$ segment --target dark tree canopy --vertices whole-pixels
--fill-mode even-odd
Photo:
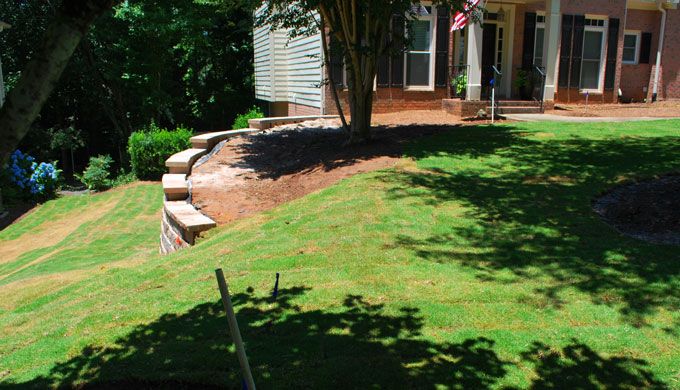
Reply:
[[[200,130],[229,128],[236,114],[248,109],[254,102],[252,82],[252,16],[254,0],[130,0],[116,6],[96,19],[73,53],[68,64],[19,147],[45,159],[63,159],[59,151],[50,146],[49,132],[72,125],[83,132],[86,147],[78,150],[76,159],[82,169],[88,155],[110,154],[120,162],[126,161],[125,145],[129,134],[153,121],[162,126],[172,127],[183,125]],[[56,17],[62,1],[0,0],[0,19],[12,25],[11,29],[0,32],[0,46],[5,80],[10,93],[16,86],[30,59],[34,58],[46,28]]]

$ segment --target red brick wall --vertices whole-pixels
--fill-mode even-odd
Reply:
[[[433,91],[411,91],[398,88],[379,88],[374,92],[373,113],[379,113],[394,112],[406,110],[437,110],[441,109],[442,99],[447,98],[447,88],[437,88]],[[336,114],[337,111],[330,87],[327,85],[325,94],[326,98],[326,114]],[[349,114],[349,102],[347,96],[347,91],[340,91],[340,96],[343,103],[343,110],[345,114]]]
[[[300,104],[292,103],[288,103],[288,116],[292,116],[315,115],[319,115],[321,112],[321,108],[315,107]]]
[[[678,38],[680,37],[680,10],[668,10],[667,13],[666,27],[662,60],[663,83],[659,90],[659,94],[668,99],[680,99],[680,42]]]
[[[650,63],[646,64],[622,64],[621,81],[620,87],[622,91],[623,100],[631,99],[638,102],[651,97],[650,77],[655,61],[655,55],[658,45],[659,33],[660,13],[656,11],[639,10],[629,9],[627,15],[627,19],[625,25],[625,30],[636,30],[642,32],[648,32],[652,34],[650,53]]]

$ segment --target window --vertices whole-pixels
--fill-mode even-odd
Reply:
[[[545,27],[545,15],[536,15],[536,25],[535,34],[534,51],[534,55],[533,64],[539,67],[543,67],[543,50]]]
[[[604,27],[605,23],[605,20],[603,19],[585,19],[585,26],[602,27]]]
[[[587,90],[599,90],[603,68],[603,56],[605,32],[605,21],[601,19],[586,19],[583,44],[580,84],[580,88]]]
[[[412,21],[412,32],[411,43],[409,49],[405,54],[406,58],[406,64],[405,68],[406,76],[406,86],[418,88],[432,88],[433,52],[434,48],[433,41],[435,20],[431,6],[420,6],[419,15],[418,19]]]
[[[640,37],[640,32],[625,32],[624,39],[623,52],[622,59],[623,63],[628,64],[638,64],[639,55]]]
[[[504,33],[504,28],[499,26],[497,32],[497,44],[496,65],[497,69],[501,72],[503,71],[502,69],[503,55],[503,51],[504,39],[503,41]]]

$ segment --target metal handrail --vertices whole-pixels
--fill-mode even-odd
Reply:
[[[546,79],[546,75],[544,71],[538,66],[534,65],[534,69],[537,71],[541,78],[541,82],[540,101],[540,108],[541,112],[544,112],[545,85]]]

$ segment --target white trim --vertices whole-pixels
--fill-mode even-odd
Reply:
[[[539,29],[543,29],[543,39],[542,46],[546,45],[545,44],[545,32],[546,28],[545,19],[545,12],[543,11],[536,12],[536,16],[534,32],[534,38],[533,53],[532,64],[536,67],[537,52],[537,48],[538,36],[537,32]],[[537,66],[546,67],[545,66],[544,62],[544,50],[542,50],[540,54],[541,64]],[[544,21],[542,22],[538,22],[538,16],[542,16]]]
[[[579,88],[582,93],[587,92],[598,93],[602,93],[604,89],[604,77],[606,58],[605,56],[606,52],[606,44],[608,24],[608,20],[606,17],[602,17],[590,15],[586,15],[586,19],[604,20],[604,26],[584,26],[584,32],[581,59],[581,66],[579,78]],[[600,67],[598,77],[598,89],[586,88],[580,88],[583,69],[583,52],[585,49],[585,41],[586,31],[602,32],[600,58]]]
[[[429,84],[426,86],[410,86],[407,84],[408,60],[408,55],[410,51],[404,51],[404,67],[403,76],[404,90],[413,91],[434,91],[435,89],[434,83],[435,75],[435,59],[436,61],[435,50],[436,46],[435,43],[437,35],[437,7],[430,4],[423,4],[421,5],[431,7],[432,11],[430,15],[426,16],[419,16],[416,20],[426,20],[430,22],[431,28],[431,35],[429,45],[430,66],[429,73]],[[424,52],[416,51],[419,53],[426,53]]]
[[[622,63],[628,65],[635,65],[639,64],[639,59],[641,39],[641,31],[637,30],[624,30],[624,36],[622,52]],[[626,35],[632,36],[636,36],[635,48],[634,61],[626,61],[623,57],[624,52],[626,48],[625,43],[625,39]]]

